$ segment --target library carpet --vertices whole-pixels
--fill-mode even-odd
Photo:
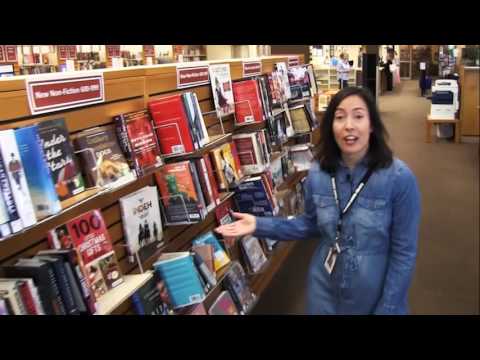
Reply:
[[[409,292],[410,314],[419,314],[458,315],[479,314],[479,196],[479,145],[475,143],[466,143],[456,144],[452,141],[441,139],[437,142],[425,143],[424,120],[430,109],[430,101],[420,95],[417,80],[402,82],[393,92],[382,95],[379,100],[379,106],[382,118],[390,134],[390,143],[396,156],[406,162],[416,176],[421,192],[422,214],[419,232],[418,254],[414,278]],[[252,314],[305,314],[305,287],[309,261],[316,246],[316,241],[300,241],[291,253],[259,300]]]

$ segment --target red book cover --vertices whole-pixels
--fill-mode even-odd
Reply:
[[[214,200],[217,205],[220,203],[220,198],[218,190],[218,185],[216,180],[215,177],[211,162],[208,153],[207,153],[203,155],[203,157],[207,170],[208,176],[211,186]]]
[[[237,148],[234,142],[230,142],[229,144],[231,149],[232,156],[234,160],[240,178],[243,177],[243,172],[242,174],[240,160],[238,154]]]
[[[263,121],[263,113],[258,85],[256,80],[244,80],[246,81],[234,82],[233,85],[233,91],[235,102],[235,107],[236,123],[239,124],[258,123]]]
[[[210,182],[209,181],[206,166],[204,168],[204,162],[200,159],[194,159],[193,161],[195,165],[197,172],[199,180],[206,206],[207,210],[208,211],[212,210],[216,205],[215,198],[214,200]]]
[[[192,152],[195,150],[190,131],[188,118],[186,114],[184,104],[182,98],[182,94],[177,94],[160,98],[149,102],[148,106],[153,119],[157,134],[158,140],[160,144],[161,152],[166,155]]]
[[[235,138],[233,140],[238,151],[239,161],[242,166],[253,165],[257,165],[256,153],[252,136],[247,137]],[[247,134],[250,135],[252,134]]]
[[[127,135],[127,139],[129,143],[129,149],[131,153],[127,155],[134,165],[138,175],[142,175],[151,170],[157,168],[163,164],[160,157],[160,150],[148,110],[141,110],[141,111],[124,114],[115,118],[115,121],[124,121]]]
[[[23,302],[27,311],[28,315],[38,315],[34,302],[34,300],[29,287],[27,281],[23,281],[19,288]]]
[[[215,214],[217,222],[219,226],[222,225],[228,224],[234,222],[233,216],[231,215],[231,211],[233,211],[233,203],[232,198],[229,198],[218,206],[215,210]]]
[[[79,216],[49,232],[48,236],[50,243],[60,245],[61,248],[73,248],[76,250],[82,271],[84,274],[88,285],[96,299],[105,294],[108,290],[117,286],[123,282],[123,278],[115,255],[109,234],[102,216],[100,210],[92,210]]]

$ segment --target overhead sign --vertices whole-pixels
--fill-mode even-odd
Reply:
[[[42,77],[28,76],[26,82],[27,94],[31,112],[33,115],[51,112],[104,102],[104,83],[103,74],[69,76],[64,74],[56,74],[48,78]]]

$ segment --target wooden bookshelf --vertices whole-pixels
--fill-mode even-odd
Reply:
[[[197,94],[202,112],[210,113],[205,119],[211,142],[193,154],[184,154],[183,157],[165,158],[165,162],[176,161],[185,158],[200,156],[214,147],[230,140],[232,133],[240,132],[247,128],[235,129],[233,115],[222,119],[224,131],[214,111],[212,92],[209,84],[180,90],[176,88],[176,63],[128,68],[95,70],[103,73],[104,80],[105,102],[89,106],[70,109],[55,113],[32,115],[29,108],[25,85],[26,75],[0,79],[0,129],[17,128],[52,119],[63,118],[71,135],[91,127],[113,123],[113,116],[123,113],[145,109],[149,100],[168,94],[191,91]],[[0,241],[0,265],[11,264],[19,258],[33,256],[40,250],[47,249],[48,245],[46,237],[48,230],[60,225],[89,210],[100,209],[105,220],[119,264],[126,281],[102,300],[98,314],[125,314],[134,312],[130,296],[152,276],[150,272],[141,274],[137,264],[129,262],[126,251],[121,213],[118,199],[145,186],[155,185],[154,173],[150,173],[118,188],[110,190],[90,189],[62,203],[62,212],[45,219],[33,226]],[[165,245],[157,250],[155,254],[142,261],[142,268],[149,270],[163,251],[182,251],[190,248],[192,239],[216,227],[215,211],[211,211],[203,221],[189,225],[165,227],[163,231]],[[253,291],[264,289],[289,252],[289,247],[279,244],[272,254],[272,258],[266,270],[252,278]],[[242,79],[242,59],[223,60],[222,63],[229,63],[232,80]],[[265,73],[272,71],[275,63],[280,61],[288,63],[288,58],[283,56],[262,57],[262,68]],[[221,193],[222,202],[231,197],[232,193]],[[219,290],[225,273],[219,273]],[[233,260],[238,259],[238,251],[232,250]],[[256,131],[255,125],[247,131]],[[265,128],[262,123],[259,128]]]

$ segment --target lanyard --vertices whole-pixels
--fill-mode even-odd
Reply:
[[[342,210],[340,209],[340,205],[337,190],[336,181],[333,175],[331,177],[332,187],[336,203],[340,213],[339,222],[338,220],[337,227],[336,239],[338,242],[342,229],[342,221],[345,215],[349,210],[365,186],[373,171],[374,170],[370,168],[364,176],[356,188],[353,192],[344,209]]]

